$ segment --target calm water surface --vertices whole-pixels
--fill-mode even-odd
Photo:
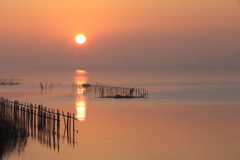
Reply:
[[[76,130],[74,140],[69,141],[64,132],[64,124],[61,124],[61,135],[54,149],[54,143],[41,142],[38,138],[30,137],[28,139],[26,148],[20,155],[16,152],[9,155],[9,160],[56,159],[62,160],[69,159],[84,159],[88,160],[99,159],[106,160],[110,159],[119,160],[125,159],[134,160],[157,160],[161,159],[170,160],[210,160],[214,159],[223,160],[229,159],[234,160],[240,160],[240,115],[240,75],[234,72],[179,72],[174,71],[134,72],[89,72],[86,74],[78,74],[74,72],[25,72],[22,74],[12,72],[10,73],[2,72],[2,78],[23,78],[23,85],[15,86],[0,86],[0,96],[36,104],[42,104],[50,108],[60,109],[61,111],[74,113],[79,120],[76,123]],[[149,92],[149,98],[145,99],[107,99],[95,98],[94,94],[88,93],[76,92],[72,87],[73,82],[78,83],[100,83],[112,86],[120,86],[146,88]],[[55,84],[51,89],[40,91],[40,81],[46,87],[51,82]]]

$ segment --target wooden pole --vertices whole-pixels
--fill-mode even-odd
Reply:
[[[66,123],[65,118],[64,111],[62,111],[63,115],[63,116],[65,127],[67,126]]]
[[[67,132],[69,129],[69,112],[67,112]]]
[[[73,112],[73,133],[75,130],[75,117]]]
[[[66,126],[67,135],[68,143],[69,141],[69,123],[68,125],[69,117],[69,112],[67,112],[67,128]]]
[[[71,112],[70,114],[69,117],[70,115],[69,120],[69,130],[71,130],[71,120],[72,116],[71,118]]]
[[[55,116],[54,114],[53,123],[53,133],[55,133]]]

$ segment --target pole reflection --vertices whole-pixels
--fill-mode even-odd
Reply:
[[[85,95],[85,88],[81,88],[83,87],[79,88],[76,88],[76,95],[75,102],[76,114],[76,118],[81,121],[85,121],[86,117],[86,107],[87,97]],[[83,86],[82,85],[87,83],[87,72],[83,70],[76,70],[74,77],[74,83],[78,85],[79,85]]]

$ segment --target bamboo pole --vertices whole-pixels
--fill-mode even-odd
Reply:
[[[67,112],[67,132],[69,129],[69,112]]]
[[[70,112],[69,119],[69,131],[71,131],[71,117],[72,119],[71,114]]]
[[[73,112],[73,133],[75,130],[75,117]]]
[[[53,121],[53,131],[51,132],[55,133],[55,116],[54,114]]]
[[[62,111],[63,115],[63,116],[65,127],[67,126],[66,123],[65,118],[64,111]]]

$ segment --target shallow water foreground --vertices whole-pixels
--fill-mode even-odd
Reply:
[[[28,138],[27,145],[21,154],[11,154],[9,160],[56,159],[62,160],[69,159],[81,159],[90,160],[94,159],[111,160],[120,160],[124,159],[131,160],[157,160],[161,159],[170,160],[209,160],[216,159],[220,160],[233,159],[240,159],[240,155],[239,151],[240,145],[240,105],[238,96],[236,91],[239,87],[239,82],[232,83],[225,80],[223,84],[221,81],[211,82],[199,81],[195,83],[179,80],[173,80],[173,78],[167,82],[163,82],[156,84],[150,86],[151,81],[162,80],[159,78],[149,76],[141,82],[136,81],[135,85],[140,87],[149,86],[149,98],[147,99],[107,99],[95,98],[90,94],[79,93],[69,89],[64,88],[50,92],[45,92],[34,95],[30,97],[26,95],[22,97],[15,97],[24,100],[27,96],[29,102],[42,103],[50,108],[60,109],[61,111],[75,113],[79,119],[76,123],[76,128],[74,140],[70,142],[64,133],[64,125],[61,123],[61,136],[59,142],[59,150],[53,146],[53,142],[49,143],[45,143],[31,137]],[[133,79],[130,78],[131,82],[122,81],[123,85],[131,86]],[[231,99],[229,99],[230,95],[236,95]],[[195,74],[191,80],[195,81]],[[228,93],[223,92],[227,88]],[[219,95],[213,94],[217,91]],[[209,81],[216,81],[209,78]],[[203,99],[207,95],[208,99]]]
[[[33,159],[85,159],[142,159],[168,159],[172,160],[179,159],[194,159],[198,160],[207,159],[217,159],[221,160],[228,159],[239,159],[240,136],[239,119],[240,110],[238,105],[203,105],[175,104],[170,106],[162,104],[162,107],[157,108],[142,108],[138,109],[134,108],[87,108],[87,120],[83,122],[78,122],[77,127],[78,132],[75,138],[75,145],[69,144],[66,139],[60,139],[60,150],[58,153],[57,149],[50,148],[30,138],[26,148],[20,157],[17,155],[12,155],[9,159],[24,159],[28,160]]]

